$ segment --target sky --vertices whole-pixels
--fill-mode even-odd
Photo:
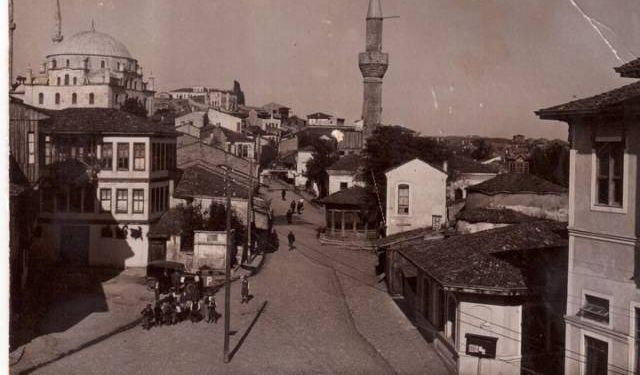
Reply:
[[[384,16],[400,16],[384,21],[383,51],[390,53],[390,65],[383,84],[383,122],[407,126],[425,135],[473,135],[510,137],[515,134],[539,137],[567,139],[567,127],[564,123],[539,120],[532,112],[538,109],[597,94],[632,81],[620,77],[611,69],[640,55],[640,1],[631,0],[381,0]],[[97,31],[106,32],[125,44],[148,76],[152,71],[158,91],[198,85],[231,89],[234,80],[240,81],[249,105],[262,105],[273,101],[289,106],[300,117],[320,110],[354,121],[360,118],[362,105],[362,78],[357,65],[357,54],[364,50],[365,22],[368,0],[61,0],[63,35],[68,38],[77,32],[88,30],[93,19]],[[53,46],[55,0],[15,0],[14,73],[21,74],[30,65],[35,71]]]

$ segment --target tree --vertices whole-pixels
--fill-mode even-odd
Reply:
[[[223,204],[212,202],[206,215],[206,219],[204,223],[204,230],[215,231],[222,231],[226,230],[226,206]],[[235,239],[237,242],[244,241],[246,237],[246,227],[238,217],[236,212],[232,207],[231,218],[231,228],[235,230]]]
[[[417,136],[412,132],[402,127],[396,126],[385,126],[377,128],[368,140],[364,151],[365,163],[364,179],[367,184],[367,188],[378,195],[383,207],[386,201],[386,181],[385,172],[389,169],[400,165],[415,158],[438,165],[449,158],[451,154],[450,150],[442,143],[430,138]]]
[[[122,107],[123,112],[124,111],[140,117],[147,117],[147,110],[138,99],[134,98],[129,98],[125,100],[125,101]]]
[[[569,181],[569,147],[565,142],[555,141],[547,145],[535,147],[531,152],[530,163],[530,173],[539,177],[555,183],[562,186],[568,187]]]
[[[318,185],[320,198],[328,195],[328,176],[326,169],[339,159],[339,155],[337,153],[337,143],[331,140],[324,140],[320,138],[309,138],[309,145],[316,150],[312,154],[312,158],[307,162],[305,175],[308,179],[308,184],[315,182]]]
[[[481,138],[481,139],[472,141],[476,149],[471,153],[471,157],[477,160],[485,160],[490,159],[493,153],[493,149],[490,143],[485,139]]]

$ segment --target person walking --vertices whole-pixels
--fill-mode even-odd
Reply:
[[[286,189],[282,189],[281,194],[283,202],[285,199],[286,201]]]
[[[241,278],[241,303],[248,303],[249,301],[249,283],[246,275],[242,275]]]
[[[297,204],[297,213],[301,215],[304,208],[304,199],[300,198]]]
[[[159,280],[156,280],[154,284],[154,290],[156,304],[160,299],[160,284]]]
[[[214,297],[212,296],[208,296],[206,301],[207,309],[207,323],[217,323],[218,318],[218,314],[216,310],[216,302]]]
[[[289,209],[286,214],[287,222],[288,224],[292,224],[292,216],[293,214],[291,209]]]
[[[291,230],[287,236],[289,244],[289,249],[290,251],[294,249],[295,249],[294,243],[295,241],[295,236]]]

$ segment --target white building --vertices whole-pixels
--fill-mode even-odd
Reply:
[[[345,190],[354,186],[358,186],[365,187],[365,182],[358,179],[360,173],[362,168],[362,159],[358,156],[353,154],[342,157],[330,166],[327,170],[329,177],[328,196],[342,190]]]
[[[437,229],[446,225],[447,217],[446,193],[447,189],[447,173],[440,169],[418,159],[414,159],[390,170],[385,173],[387,182],[386,213],[387,235],[403,232],[419,228],[430,227]]]
[[[151,77],[148,82],[144,80],[142,68],[132,56],[125,45],[111,36],[91,29],[74,35],[62,42],[56,44],[48,54],[38,73],[34,74],[30,68],[26,71],[24,83],[17,87],[11,95],[23,100],[24,103],[35,107],[53,110],[78,107],[121,108],[127,99],[136,99],[146,110],[149,115],[153,113],[153,105],[154,83]]]
[[[168,92],[172,99],[189,99],[217,110],[228,112],[235,112],[238,108],[238,102],[237,93],[229,90],[224,90],[199,86],[195,86],[188,88],[182,88],[171,91]]]
[[[223,112],[212,108],[207,112],[208,120],[211,125],[216,126],[222,127],[236,132],[241,132],[242,128],[242,120],[241,118],[228,113]]]
[[[295,186],[305,186],[308,180],[306,176],[307,168],[307,162],[313,158],[313,154],[316,150],[311,146],[305,146],[297,151],[296,156],[296,163],[295,182],[294,180]]]
[[[317,112],[307,116],[307,126],[328,126],[332,127],[343,126],[345,125],[345,118],[338,118],[334,116],[321,112]]]

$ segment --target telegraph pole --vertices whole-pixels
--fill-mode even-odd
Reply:
[[[249,198],[247,208],[247,239],[243,253],[242,262],[246,262],[248,258],[247,252],[252,243],[252,224],[254,220],[253,204],[254,178],[254,158],[250,158],[249,171]],[[257,143],[255,144],[254,157],[257,158],[259,164],[259,158],[260,134],[257,137]]]
[[[234,232],[231,228],[231,209],[230,184],[229,167],[226,165],[225,172],[225,183],[226,205],[226,246],[225,269],[225,301],[224,324],[224,363],[228,363],[230,359],[229,354],[230,318],[231,270],[232,245],[233,247],[235,242],[231,240]]]

